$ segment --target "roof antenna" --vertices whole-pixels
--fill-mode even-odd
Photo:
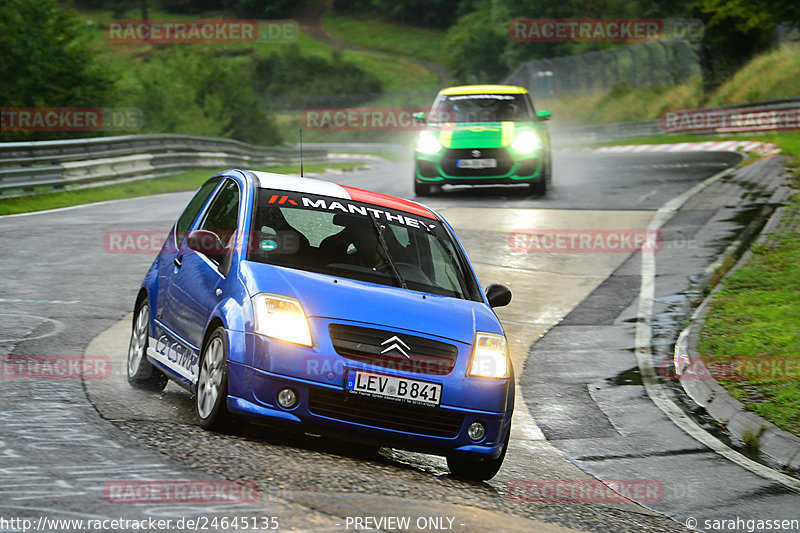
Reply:
[[[300,176],[302,177],[304,176],[303,157],[303,131],[301,127],[299,131],[300,139]]]

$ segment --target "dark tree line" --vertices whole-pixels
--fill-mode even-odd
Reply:
[[[465,78],[468,73],[483,75],[491,79],[498,79],[520,62],[528,60],[568,55],[615,46],[607,43],[528,43],[512,42],[508,36],[507,23],[514,18],[670,18],[699,19],[704,25],[703,37],[699,45],[705,88],[712,88],[722,83],[753,56],[768,49],[774,44],[778,24],[786,24],[796,28],[800,22],[800,2],[788,0],[569,0],[558,2],[551,0],[484,0],[474,6],[474,10],[458,19],[448,30],[448,39],[445,54],[447,64],[457,78]]]

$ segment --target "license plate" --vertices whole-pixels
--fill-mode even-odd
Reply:
[[[422,405],[436,406],[440,404],[442,385],[439,384],[363,371],[349,370],[347,377],[346,388],[350,393]]]
[[[485,158],[483,159],[461,159],[457,160],[457,164],[458,168],[480,169],[487,168],[497,168],[497,160],[494,158]]]

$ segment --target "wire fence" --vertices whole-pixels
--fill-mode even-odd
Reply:
[[[639,89],[661,84],[666,85],[677,84],[702,75],[696,45],[684,40],[674,40],[631,44],[611,49],[555,58],[541,59],[522,63],[504,79],[503,83],[526,87],[539,100],[557,95],[572,94],[589,94],[606,91],[616,85],[625,84]]]

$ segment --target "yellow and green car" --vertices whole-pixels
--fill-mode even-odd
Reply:
[[[551,167],[550,139],[545,122],[552,116],[548,111],[536,111],[525,88],[505,85],[473,85],[446,88],[439,92],[429,114],[418,113],[413,116],[426,125],[421,132],[415,149],[414,166],[414,188],[417,196],[429,195],[442,185],[513,184],[527,184],[535,193],[544,194],[551,180]]]

